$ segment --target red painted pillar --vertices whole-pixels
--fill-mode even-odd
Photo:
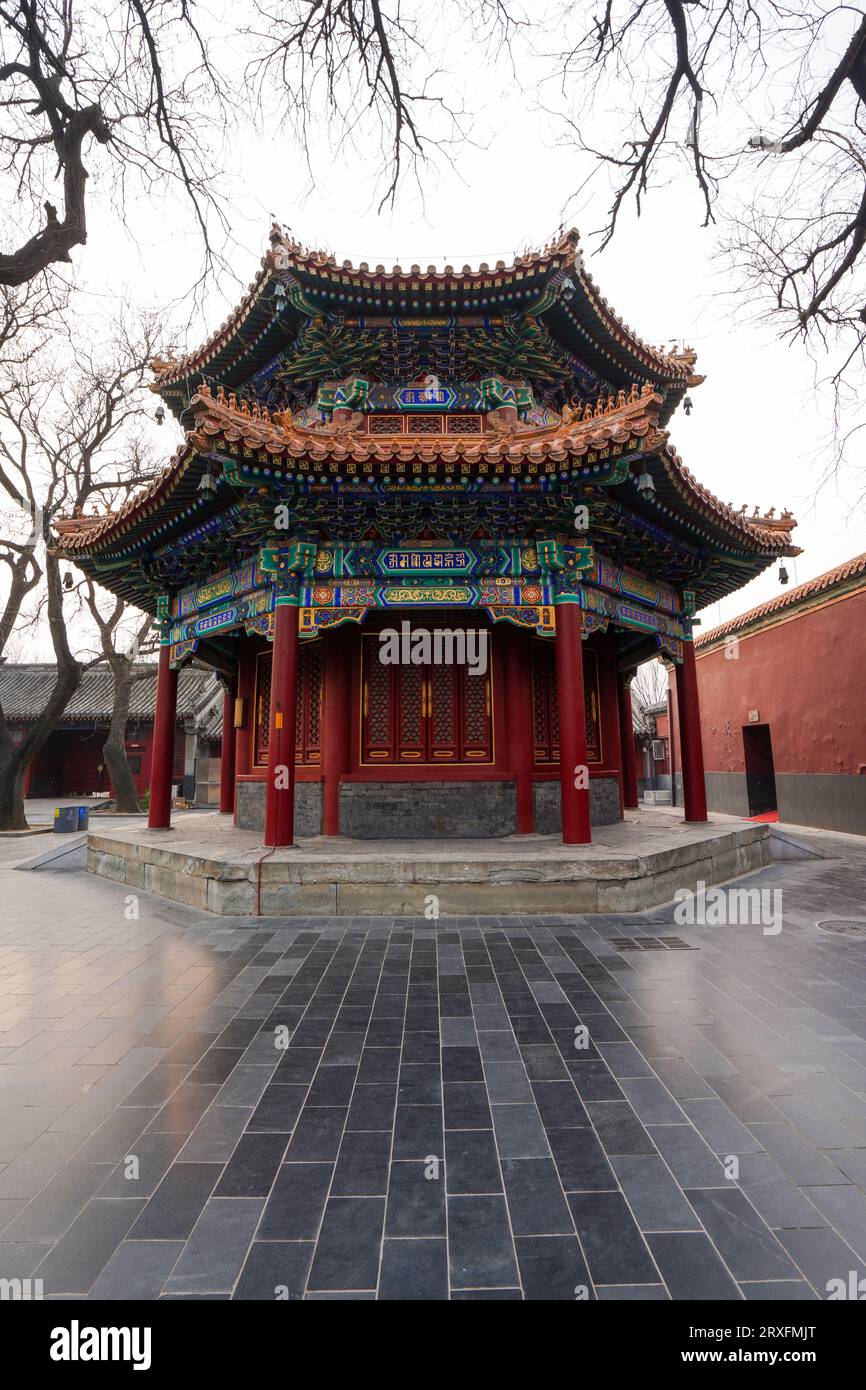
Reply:
[[[618,704],[618,679],[616,667],[617,653],[617,642],[613,632],[608,632],[596,645],[598,663],[600,710],[604,759],[603,768],[605,772],[615,770],[618,784],[619,802],[619,819],[624,817],[623,757]]]
[[[175,735],[178,671],[170,666],[170,646],[166,643],[160,646],[152,752],[150,795],[148,822],[148,829],[170,829],[171,793]]]
[[[232,813],[234,808],[235,764],[236,742],[234,724],[234,706],[237,687],[237,679],[233,678],[224,692],[223,705],[221,761],[220,774],[220,800],[219,809],[222,814]]]
[[[237,683],[237,695],[242,702],[243,722],[234,732],[235,736],[233,810],[236,818],[237,810],[237,777],[250,773],[251,767],[250,749],[253,721],[253,711],[252,707],[254,675],[254,658],[251,639],[242,631],[239,636],[239,645]]]
[[[632,673],[620,673],[618,680],[618,701],[621,747],[622,751],[623,790],[625,808],[633,809],[639,806],[638,788],[631,693]]]
[[[531,639],[510,624],[502,624],[496,635],[501,635],[504,651],[506,736],[509,767],[515,780],[516,794],[516,833],[531,834],[535,829],[532,776],[534,763],[533,720],[531,680]]]
[[[683,642],[683,660],[676,667],[677,700],[680,734],[680,745],[684,799],[684,817],[686,821],[707,821],[707,813],[699,703],[693,641],[688,639]]]
[[[280,595],[277,599],[273,653],[268,771],[266,786],[265,845],[277,847],[291,846],[294,842],[294,809],[298,642],[298,608],[296,595]]]
[[[338,836],[340,832],[340,789],[341,777],[350,767],[350,729],[352,696],[351,653],[347,630],[338,628],[323,639],[323,665],[324,691],[322,764],[323,770],[323,812],[322,833],[327,836]]]
[[[585,844],[591,842],[590,805],[587,758],[582,643],[582,614],[578,603],[558,601],[556,605],[556,661],[557,673],[563,844]]]

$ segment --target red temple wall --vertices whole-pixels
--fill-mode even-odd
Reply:
[[[28,769],[25,794],[35,796],[56,796],[101,793],[108,794],[112,791],[106,770],[99,772],[100,765],[104,765],[103,747],[107,732],[104,726],[96,728],[58,729],[53,732]],[[143,795],[150,783],[153,737],[153,724],[148,722],[128,727],[126,739],[127,752],[131,762],[139,760],[138,770],[132,773],[137,792]],[[177,781],[183,776],[184,753],[184,734],[182,725],[178,724],[175,737],[174,776]]]
[[[749,711],[758,710],[758,723],[770,725],[776,773],[812,773],[859,774],[866,768],[866,589],[803,612],[738,641],[736,659],[726,658],[724,646],[696,656],[705,767],[708,772],[743,772],[745,767],[742,729],[749,724]]]

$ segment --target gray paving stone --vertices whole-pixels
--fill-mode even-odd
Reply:
[[[836,860],[771,866],[752,882],[784,886],[787,927],[778,941],[732,933],[692,934],[700,951],[618,954],[609,943],[615,935],[660,934],[672,924],[664,912],[622,917],[325,918],[221,921],[142,894],[139,922],[123,922],[123,886],[69,871],[59,896],[54,876],[15,874],[16,916],[0,923],[0,1274],[52,1276],[48,1297],[336,1299],[569,1299],[580,1285],[598,1299],[826,1297],[826,1282],[866,1262],[866,1009],[850,943],[819,939],[812,924],[829,899],[854,905],[866,899],[866,857],[839,841]],[[31,994],[3,996],[10,961],[39,985]],[[574,1049],[577,1020],[589,1027],[590,1047]],[[739,1178],[731,1182],[718,1158],[739,1160]],[[274,1047],[277,1027],[289,1028],[289,1049]]]

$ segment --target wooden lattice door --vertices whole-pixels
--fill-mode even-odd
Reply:
[[[536,764],[557,763],[559,759],[559,715],[557,690],[555,645],[551,640],[537,639],[532,642],[531,672],[534,746]],[[588,764],[602,762],[602,752],[597,657],[595,651],[583,647],[583,664],[585,705],[585,727]]]
[[[465,665],[445,664],[384,664],[379,660],[380,640],[374,633],[365,635],[362,681],[362,764],[396,764],[457,765],[463,763],[491,763],[493,758],[491,679],[489,667],[484,675],[470,675]]]
[[[295,748],[297,765],[317,765],[320,761],[320,742],[323,682],[322,677],[321,643],[317,641],[302,645],[299,650],[298,659]],[[257,655],[254,715],[254,767],[266,767],[268,760],[273,654],[270,648]]]

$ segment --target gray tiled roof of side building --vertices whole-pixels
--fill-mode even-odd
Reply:
[[[0,664],[0,700],[6,719],[11,722],[24,722],[36,718],[46,704],[55,679],[55,666],[51,663]],[[179,719],[205,716],[208,734],[217,738],[221,731],[221,706],[215,672],[186,667],[179,672],[177,710]],[[81,683],[68,702],[61,722],[84,719],[107,720],[111,716],[115,682],[108,666],[98,665],[84,672]],[[153,717],[156,697],[156,665],[147,664],[148,675],[134,683],[130,706],[130,719],[148,719]],[[216,706],[212,718],[207,718],[212,705]]]

